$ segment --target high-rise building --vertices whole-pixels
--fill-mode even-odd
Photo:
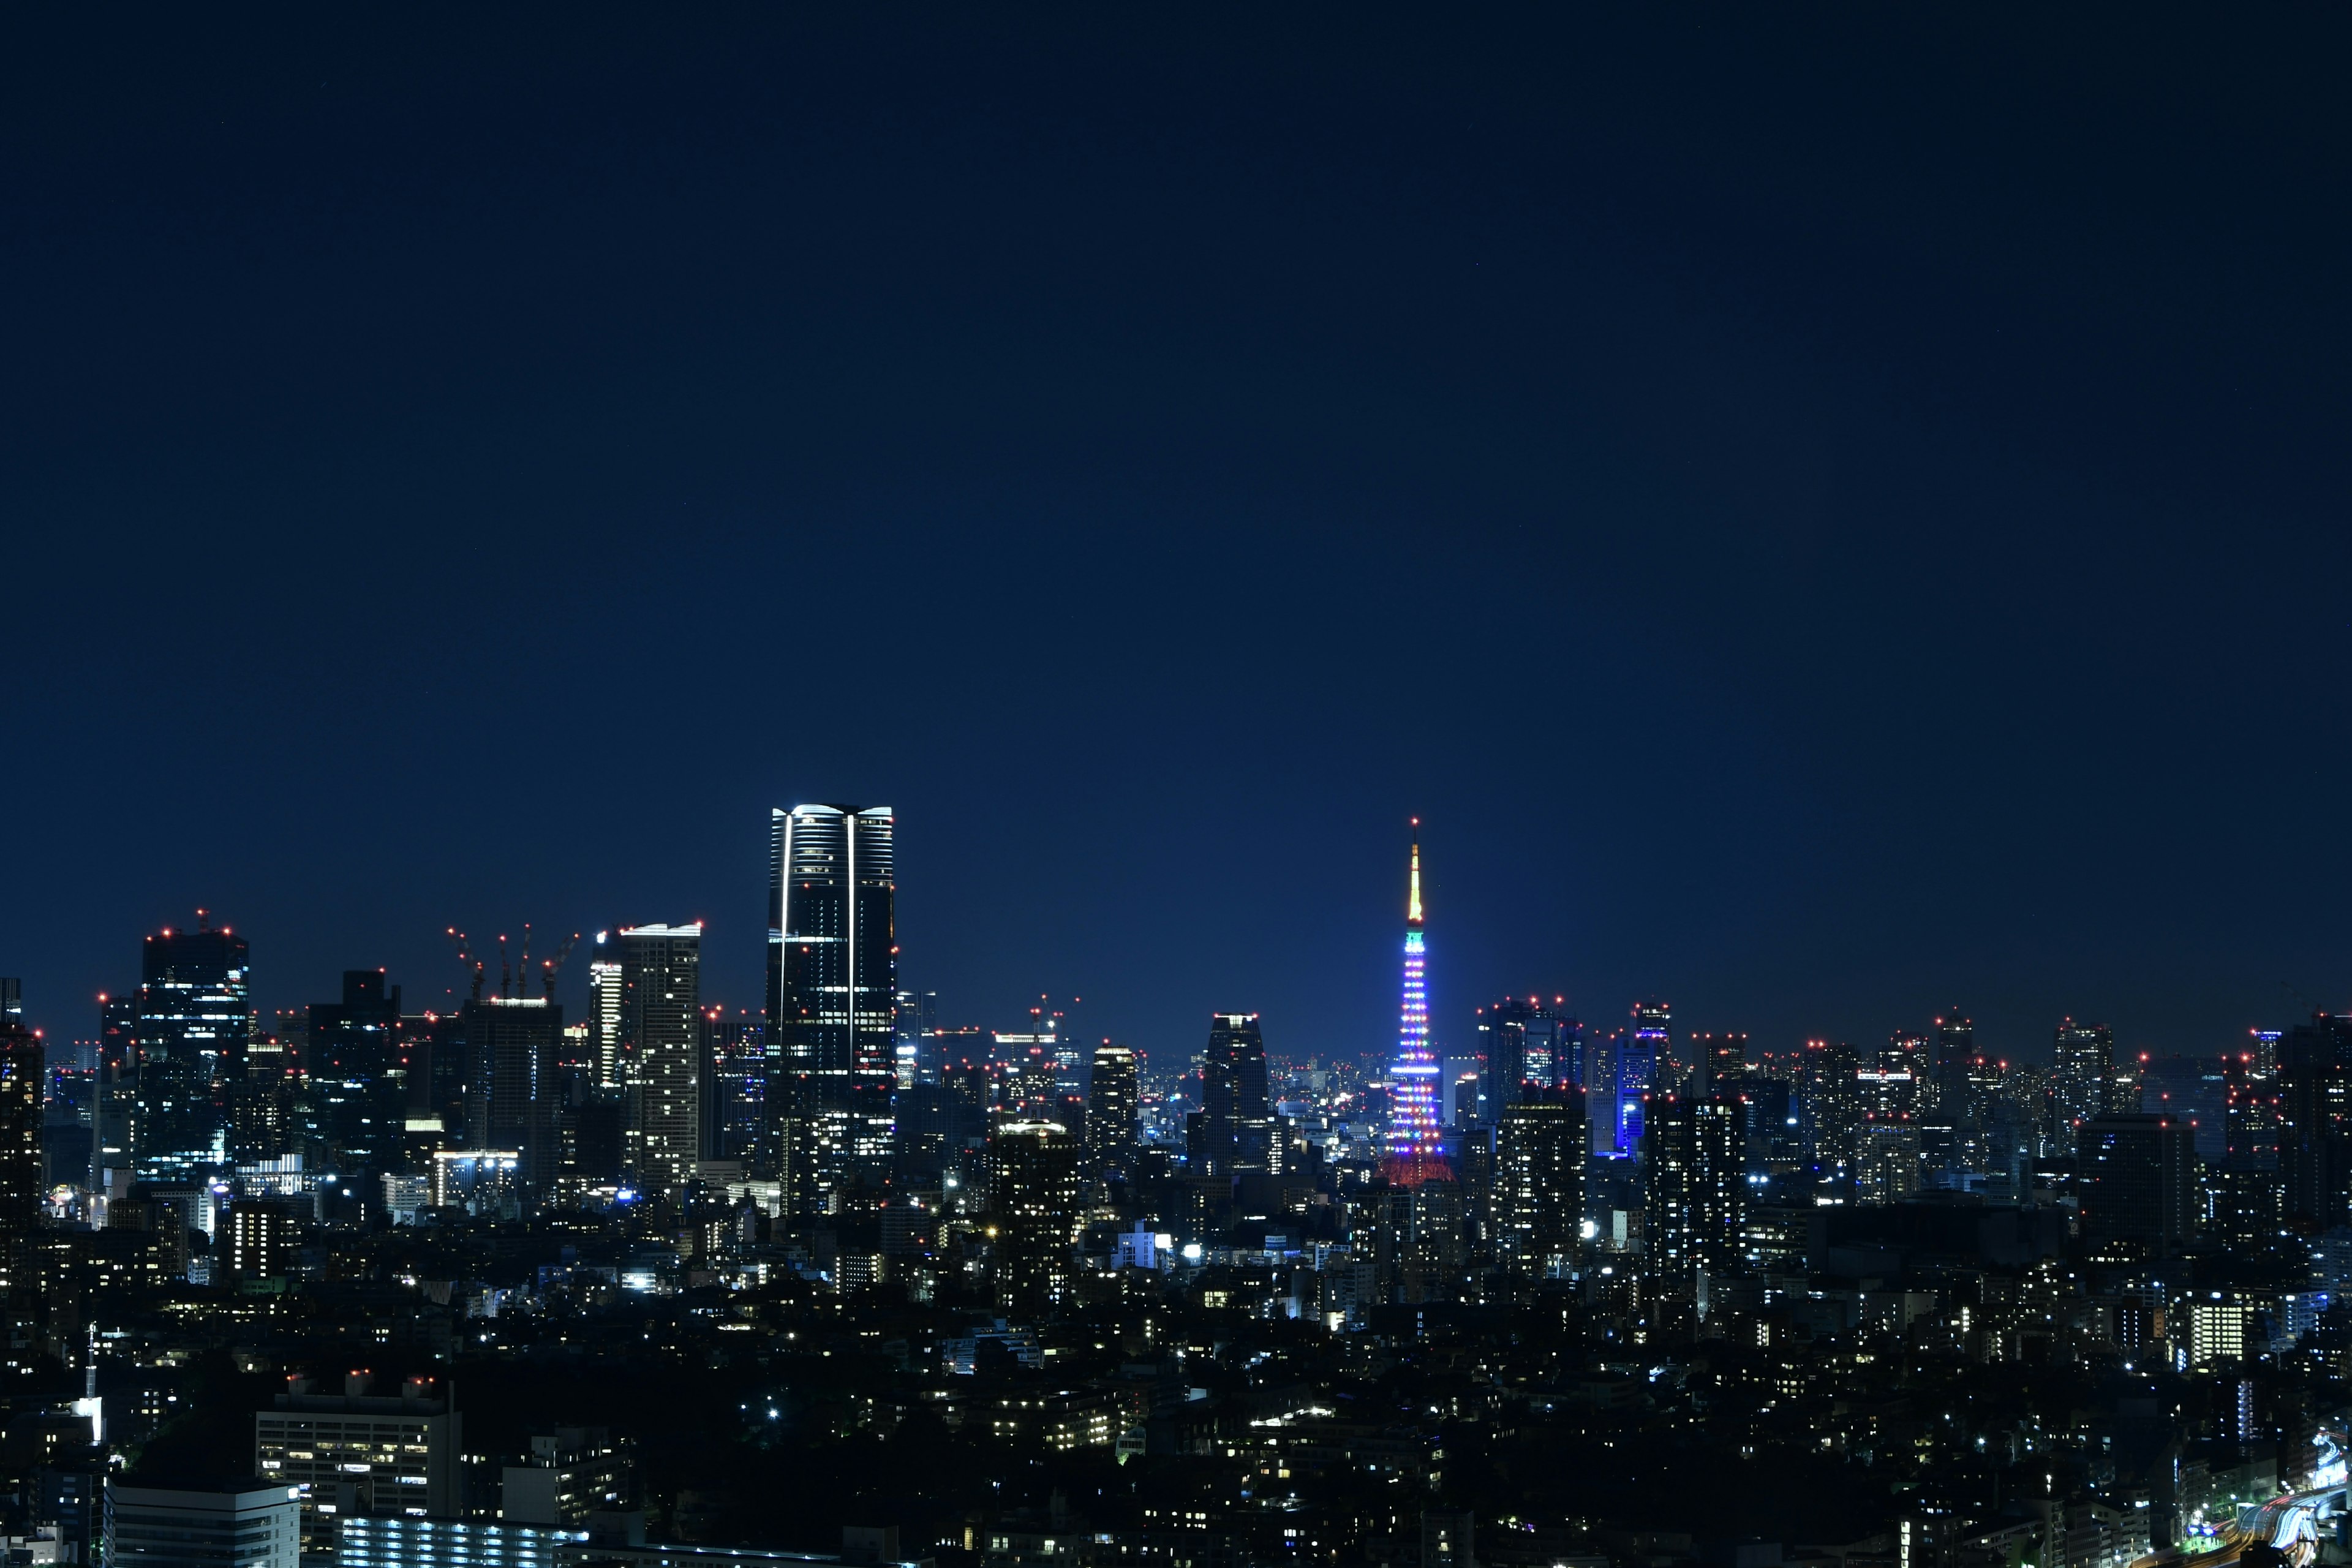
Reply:
[[[2195,1131],[2185,1120],[2159,1114],[2117,1114],[2096,1117],[2083,1125],[2078,1142],[2085,1188],[2080,1209],[2084,1233],[2095,1243],[2126,1242],[2159,1257],[2193,1240],[2197,1230]]]
[[[343,971],[341,1001],[310,1005],[306,1033],[308,1078],[319,1123],[333,1168],[356,1174],[398,1169],[409,1098],[407,1050],[402,1025],[400,987],[387,986],[384,970]]]
[[[2105,1025],[2078,1024],[2070,1017],[2063,1020],[2055,1030],[2053,1066],[2053,1083],[2059,1135],[2066,1150],[2073,1151],[2074,1130],[2105,1110],[2114,1068],[2112,1031]]]
[[[821,1210],[826,1195],[855,1172],[885,1170],[891,1152],[890,1095],[895,1086],[896,972],[894,820],[890,808],[807,805],[772,812],[768,982],[770,1071],[768,1162],[785,1184],[792,1217],[802,1218]]]
[[[1720,1033],[1702,1032],[1692,1037],[1696,1079],[1693,1091],[1706,1096],[1738,1097],[1745,1086],[1749,1036],[1742,1030]]]
[[[935,1082],[938,1064],[929,1057],[937,1026],[937,992],[898,991],[894,1012],[896,1086],[902,1090],[919,1082]]]
[[[1972,1020],[1958,1008],[1948,1008],[1935,1021],[1929,1073],[1935,1096],[1948,1114],[1962,1126],[1975,1126],[1982,1121],[1985,1110],[1972,1093],[1970,1069],[1976,1058]]]
[[[1676,1075],[1676,1057],[1670,1005],[1663,1001],[1638,1003],[1633,1010],[1631,1030],[1633,1055],[1646,1059],[1652,1070],[1651,1079],[1643,1086],[1645,1092],[1651,1089],[1672,1087]]]
[[[216,1088],[241,1069],[252,1026],[248,942],[225,928],[210,928],[200,912],[197,931],[166,931],[144,939],[135,1032],[138,1056],[132,1138],[137,1164],[151,1175],[183,1175],[192,1167],[224,1159]]]
[[[1084,1130],[1087,1175],[1098,1182],[1128,1175],[1136,1148],[1139,1103],[1137,1059],[1130,1047],[1105,1039],[1093,1053]]]
[[[597,1085],[601,1089],[616,1089],[621,1087],[621,1052],[624,979],[622,960],[609,931],[596,931],[589,962],[592,1041],[596,1061]]]
[[[42,1151],[46,1077],[42,1037],[23,1024],[20,1014],[0,1015],[0,1287],[14,1287],[24,1278],[30,1242],[38,1221],[41,1195],[45,1188]]]
[[[705,1008],[709,1090],[703,1096],[706,1158],[750,1163],[757,1158],[764,1107],[765,1079],[765,1026],[761,1016],[742,1008],[730,1015],[722,1007]]]
[[[1255,1014],[1214,1014],[1202,1064],[1202,1102],[1197,1142],[1188,1148],[1188,1159],[1195,1176],[1229,1176],[1245,1170],[1263,1171],[1280,1162],[1274,1139],[1266,1057],[1258,1016]]]
[[[1077,1142],[1063,1125],[1047,1122],[1008,1122],[1000,1125],[988,1140],[989,1207],[999,1310],[1028,1318],[1046,1312],[1066,1301],[1075,1287],[1080,1187]]]
[[[699,990],[701,923],[627,927],[617,932],[623,969],[622,1056],[629,1110],[627,1164],[645,1193],[676,1202],[694,1177],[702,1149],[701,1104],[703,1036]]]
[[[1648,1134],[1646,1171],[1650,1187],[1650,1222],[1655,1237],[1654,1255],[1661,1274],[1687,1278],[1696,1273],[1715,1277],[1733,1273],[1744,1259],[1745,1176],[1743,1110],[1738,1101],[1719,1097],[1695,1099],[1670,1097],[1655,1107]]]
[[[1480,1120],[1493,1123],[1504,1107],[1533,1093],[1552,1089],[1584,1089],[1586,1083],[1582,1025],[1534,997],[1506,999],[1479,1012],[1478,1033],[1485,1067],[1480,1089]]]
[[[1548,1277],[1564,1277],[1575,1264],[1583,1217],[1583,1178],[1589,1131],[1583,1097],[1571,1089],[1546,1089],[1502,1107],[1496,1127],[1496,1219],[1497,1251],[1522,1273]]]
[[[1382,1173],[1394,1184],[1412,1186],[1430,1180],[1452,1181],[1454,1175],[1443,1152],[1442,1067],[1431,1047],[1425,974],[1424,914],[1421,894],[1421,869],[1416,817],[1411,852],[1399,1044],[1389,1071],[1390,1121]]]
[[[2352,1221],[2352,1017],[2318,1013],[2286,1034],[2278,1045],[2278,1157],[2284,1212],[2288,1219],[2322,1232]]]
[[[554,1064],[562,1050],[562,1017],[561,1005],[544,997],[496,996],[465,1002],[460,1018],[472,1066],[466,1100],[471,1149],[506,1151],[519,1156],[520,1181],[536,1195],[549,1191],[560,1169],[562,1154],[557,1115],[560,1102]]]

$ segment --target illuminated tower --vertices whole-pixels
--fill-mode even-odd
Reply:
[[[1382,1173],[1392,1183],[1411,1186],[1431,1180],[1451,1181],[1454,1175],[1443,1154],[1439,1138],[1443,1121],[1440,1095],[1441,1068],[1430,1047],[1424,970],[1425,952],[1418,844],[1418,819],[1414,817],[1404,956],[1399,1047],[1390,1071],[1391,1112],[1387,1155]]]

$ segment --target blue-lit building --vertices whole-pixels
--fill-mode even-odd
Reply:
[[[342,1521],[336,1553],[337,1568],[558,1568],[558,1549],[588,1542],[587,1531],[530,1526],[420,1518],[353,1516]]]

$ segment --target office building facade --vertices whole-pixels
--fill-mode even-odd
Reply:
[[[131,1135],[136,1163],[149,1176],[181,1177],[196,1167],[226,1158],[216,1096],[227,1080],[241,1072],[253,1028],[248,942],[225,928],[214,929],[200,922],[197,931],[167,931],[144,938],[135,1029],[136,1061]]]
[[[896,967],[894,816],[890,808],[805,805],[772,813],[772,865],[768,961],[769,1075],[766,1164],[784,1184],[789,1218],[798,1222],[821,1211],[829,1194],[854,1173],[880,1173],[891,1152],[890,1096],[895,1087]]]
[[[699,1002],[701,922],[680,925],[647,925],[623,929],[617,933],[622,963],[622,1061],[629,1110],[627,1164],[643,1192],[675,1202],[682,1195],[702,1155],[705,1035]]]

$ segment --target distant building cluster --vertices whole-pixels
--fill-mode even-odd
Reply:
[[[334,1000],[259,1015],[248,939],[208,919],[144,939],[137,986],[101,999],[95,1038],[58,1049],[24,1025],[19,984],[0,980],[0,1262],[10,1333],[0,1372],[0,1547],[12,1562],[219,1565],[944,1563],[980,1568],[1227,1568],[1304,1563],[1427,1568],[2069,1568],[2344,1562],[2352,1322],[2352,1019],[2324,1013],[2195,1058],[2151,1058],[2070,1017],[2031,1064],[1983,1048],[1960,1009],[1874,1046],[1690,1031],[1658,1000],[1591,1026],[1557,994],[1505,997],[1450,1028],[1432,1016],[1419,830],[1409,855],[1394,1036],[1357,1057],[1290,1057],[1257,1012],[1209,1012],[1196,1047],[1153,1061],[1047,1000],[1002,1029],[954,1026],[899,976],[895,816],[887,808],[808,804],[772,814],[764,1005],[730,1010],[704,997],[700,923],[617,924],[583,939],[589,1009],[568,1022],[555,984],[575,949],[456,942],[467,994],[447,1011],[411,1012],[383,969],[347,971]],[[904,1474],[825,1468],[877,1438],[926,1457]]]

